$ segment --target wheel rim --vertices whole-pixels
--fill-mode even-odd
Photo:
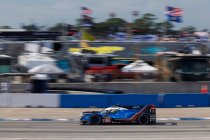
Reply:
[[[139,116],[138,123],[141,124],[145,125],[149,123],[149,117],[146,115],[144,115],[140,117]]]
[[[91,124],[95,125],[100,124],[101,120],[99,116],[95,115],[96,116],[92,116],[91,119]]]

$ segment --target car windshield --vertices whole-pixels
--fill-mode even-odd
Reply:
[[[113,114],[119,111],[120,110],[128,110],[126,108],[118,107],[111,107],[107,108],[103,110],[102,109],[102,113],[108,113]]]
[[[113,114],[119,111],[119,109],[112,109],[108,111],[110,112],[108,113]]]

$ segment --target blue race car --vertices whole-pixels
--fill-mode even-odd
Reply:
[[[134,123],[142,125],[156,124],[156,109],[155,105],[147,105],[145,106],[113,106],[105,109],[101,111],[97,111],[83,112],[82,113],[80,120],[80,124],[82,125],[86,124],[95,125],[103,124],[122,123]]]

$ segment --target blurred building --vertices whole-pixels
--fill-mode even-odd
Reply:
[[[57,40],[61,34],[60,32],[56,32],[42,31],[27,31],[23,29],[0,29],[0,39],[10,41],[26,41],[43,40]]]

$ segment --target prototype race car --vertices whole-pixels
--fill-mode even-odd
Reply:
[[[80,124],[82,125],[86,124],[95,125],[103,124],[122,123],[134,123],[142,125],[156,124],[156,109],[155,105],[147,105],[145,106],[113,106],[105,109],[101,111],[97,111],[83,112],[82,113],[80,120]]]

